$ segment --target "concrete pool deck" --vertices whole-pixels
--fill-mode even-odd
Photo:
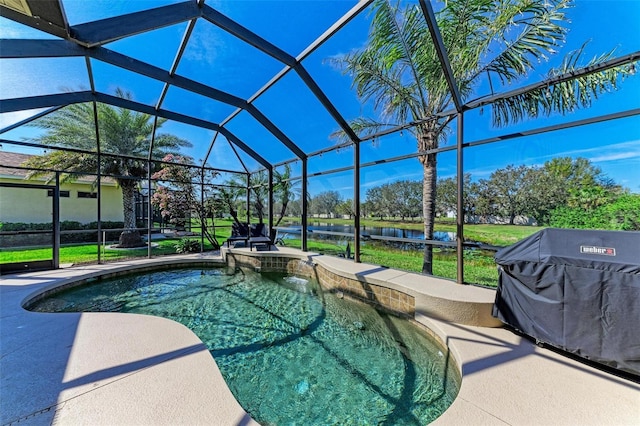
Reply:
[[[94,425],[165,424],[241,425],[256,424],[237,402],[227,387],[212,357],[199,339],[188,328],[169,320],[149,316],[111,313],[53,314],[28,312],[21,307],[24,301],[49,288],[107,273],[164,265],[223,261],[220,257],[185,255],[3,276],[0,280],[0,424],[90,424]],[[445,341],[462,369],[463,381],[457,400],[433,425],[640,425],[640,385],[594,368],[538,346],[506,329],[469,326],[427,316],[419,307],[422,302],[416,300],[416,319]],[[385,274],[390,281],[406,279],[415,291],[430,284],[427,277],[317,255],[313,260],[355,276]],[[278,253],[301,256],[301,251],[278,247]],[[452,284],[454,294],[461,289]]]

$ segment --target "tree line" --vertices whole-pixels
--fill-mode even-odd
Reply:
[[[640,195],[632,193],[606,176],[601,169],[584,158],[558,157],[546,162],[541,166],[517,166],[511,165],[493,172],[488,178],[472,182],[469,174],[464,175],[464,202],[465,220],[487,222],[491,218],[498,217],[513,225],[517,216],[533,219],[538,226],[635,230],[640,229]],[[456,179],[450,178],[438,181],[437,207],[440,214],[450,211],[455,211],[456,201]]]
[[[540,226],[632,230],[640,230],[640,195],[632,193],[606,176],[601,169],[584,158],[559,157],[546,162],[541,166],[509,166],[496,170],[486,179],[471,181],[471,174],[465,174],[463,203],[466,222],[488,223],[498,220],[513,225],[519,216]],[[360,211],[363,216],[380,218],[391,217],[404,219],[421,217],[422,211],[422,181],[399,180],[368,189]],[[313,214],[320,214],[329,216],[338,214],[353,217],[353,200],[343,200],[337,191],[325,191],[311,198],[309,211]],[[436,186],[436,215],[442,217],[455,214],[457,205],[457,183],[455,178],[438,179]]]

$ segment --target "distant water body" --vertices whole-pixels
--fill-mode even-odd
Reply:
[[[360,232],[361,236],[378,236],[398,238],[419,239],[424,239],[424,233],[420,230],[415,230],[391,227],[360,226]],[[320,231],[318,234],[323,231],[344,233],[354,235],[355,226],[349,225],[333,225],[318,223],[320,224],[308,226],[309,231]],[[455,241],[456,237],[456,232],[449,232],[435,231],[433,239],[438,241],[449,242]],[[291,234],[299,233],[301,229],[300,225],[296,224],[287,227]],[[329,239],[340,239],[340,236],[336,236],[324,235]],[[281,231],[282,234],[286,234],[288,231]]]

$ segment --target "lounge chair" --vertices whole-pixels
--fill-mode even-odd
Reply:
[[[271,229],[270,236],[266,236],[266,229],[263,224],[257,224],[254,229],[252,227],[251,236],[249,239],[249,246],[251,251],[254,246],[266,246],[267,250],[270,250],[271,246],[273,246],[277,231],[275,229]]]
[[[250,238],[249,233],[249,228],[246,224],[242,224],[232,223],[232,233],[230,237],[226,241],[227,247],[230,247],[230,244],[233,243],[235,248],[235,243],[239,241],[243,241],[246,248],[248,239]]]

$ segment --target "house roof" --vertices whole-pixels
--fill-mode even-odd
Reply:
[[[0,178],[27,179],[28,170],[20,168],[28,159],[35,155],[21,153],[0,151]],[[90,177],[85,177],[77,180],[76,183],[87,184],[92,184],[95,180]],[[112,178],[104,177],[102,179],[102,183],[112,185],[116,182]],[[34,180],[45,180],[45,177],[40,177],[38,178],[34,178]]]
[[[0,151],[0,177],[6,177],[25,178],[28,172],[27,170],[14,168],[15,167],[19,167],[33,155],[19,153],[9,152]]]

